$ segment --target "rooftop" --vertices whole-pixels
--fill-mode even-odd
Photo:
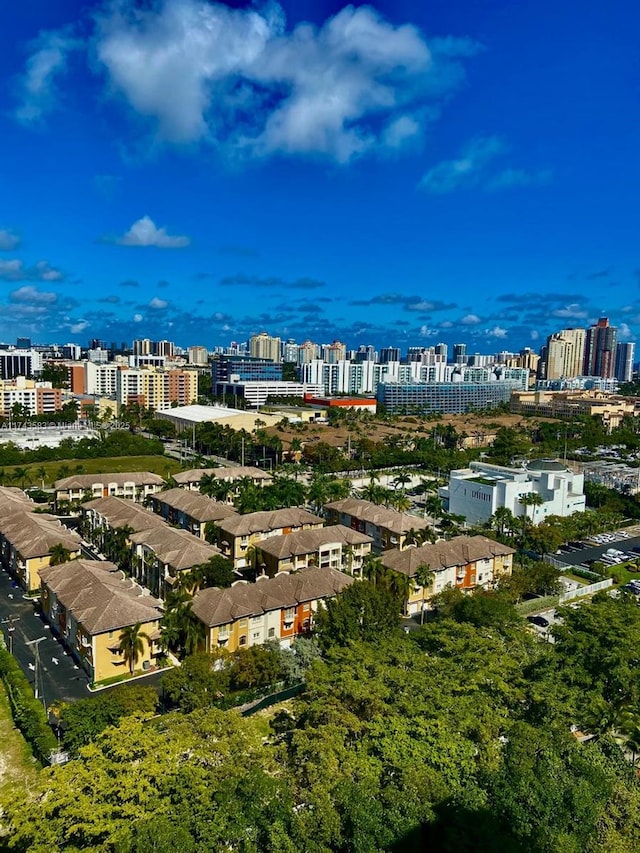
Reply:
[[[178,488],[156,493],[152,499],[154,504],[164,504],[173,509],[181,511],[200,522],[215,521],[237,514],[234,508],[227,504],[216,501],[196,491],[192,491]]]
[[[405,533],[411,529],[420,530],[430,526],[427,521],[416,516],[383,507],[362,499],[348,498],[343,500],[326,504],[325,508],[363,520],[377,526],[385,528],[396,534]]]
[[[336,570],[317,567],[310,567],[296,572],[281,574],[272,579],[259,579],[254,583],[238,582],[228,589],[209,588],[200,591],[194,596],[192,608],[193,612],[205,625],[212,627],[230,623],[239,618],[260,615],[266,612],[336,595],[352,583],[354,579]]]
[[[297,556],[316,552],[323,546],[338,544],[345,546],[359,545],[373,542],[372,538],[342,525],[333,525],[325,528],[295,531],[289,534],[272,537],[260,543],[260,550],[279,559],[291,556]]]
[[[304,525],[324,525],[324,520],[298,507],[292,507],[275,510],[255,512],[242,515],[237,514],[221,520],[217,525],[221,530],[234,536],[249,535],[253,533],[266,532],[288,527],[300,527]]]
[[[410,548],[403,551],[392,550],[384,552],[381,557],[383,563],[386,567],[413,578],[420,566],[428,565],[431,570],[437,571],[452,567],[463,566],[481,559],[514,554],[514,549],[483,536],[459,536],[447,541],[443,540],[416,548]]]
[[[89,489],[98,484],[114,484],[121,486],[132,483],[137,486],[152,485],[163,485],[164,479],[160,476],[150,472],[131,472],[125,473],[83,474],[70,476],[56,481],[55,486],[56,490],[73,489]]]

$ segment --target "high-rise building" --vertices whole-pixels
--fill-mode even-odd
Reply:
[[[133,341],[133,355],[149,355],[153,354],[153,342],[149,339],[137,339]]]
[[[255,358],[269,359],[275,362],[281,362],[281,339],[278,337],[272,337],[264,331],[259,334],[252,336],[249,341],[249,345],[250,355]]]
[[[467,361],[467,345],[464,343],[460,343],[458,344],[454,344],[453,349],[453,364],[465,364]]]
[[[448,344],[440,342],[435,345],[435,353],[440,356],[444,356],[445,362],[446,362],[448,355]]]
[[[188,363],[191,364],[203,366],[207,365],[208,361],[208,351],[206,347],[200,346],[193,346],[188,348]]]
[[[309,340],[307,340],[300,345],[298,351],[298,365],[308,364],[319,357],[319,346],[315,343]]]
[[[12,379],[16,377],[21,376],[29,378],[42,370],[42,357],[40,353],[33,350],[24,350],[20,350],[4,351],[0,353],[0,379]]]
[[[589,376],[598,376],[604,378],[613,378],[615,370],[615,363],[617,339],[617,328],[610,326],[608,318],[600,318],[596,324],[588,329],[586,333],[584,364],[583,374]]]
[[[373,345],[360,345],[356,354],[356,362],[360,363],[368,361],[374,362],[377,361],[377,354]]]
[[[30,338],[24,337],[17,337],[16,347],[19,349],[30,349],[32,345]]]
[[[635,343],[618,343],[616,348],[615,371],[615,378],[621,382],[628,382],[632,380],[633,374],[633,369],[635,350]]]
[[[288,339],[283,346],[283,361],[289,363],[298,364],[299,347],[294,339]]]
[[[546,364],[545,379],[553,379],[570,378],[584,374],[586,333],[584,329],[570,328],[551,335],[547,340],[545,364]]]
[[[399,362],[401,355],[399,347],[384,347],[380,349],[379,358],[380,364],[386,364],[390,362]]]
[[[335,364],[346,359],[346,344],[336,340],[330,345],[323,345],[321,349],[321,356],[326,363]]]

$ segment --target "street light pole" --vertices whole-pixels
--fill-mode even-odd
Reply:
[[[17,630],[13,626],[14,623],[20,620],[19,616],[10,615],[7,619],[3,620],[0,624],[9,624],[7,631],[9,638],[9,650],[10,654],[13,654],[13,633]]]
[[[43,706],[46,708],[44,693],[44,689],[41,691],[42,695],[39,694],[38,680],[40,672],[39,644],[47,638],[43,636],[38,639],[26,642],[26,646],[34,646],[34,657],[35,661],[34,676],[34,695],[36,699],[42,698]]]

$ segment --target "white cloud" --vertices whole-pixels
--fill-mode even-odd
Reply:
[[[138,313],[137,313],[133,315],[133,321],[137,323],[139,323],[143,321],[143,315]]]
[[[79,47],[79,43],[68,35],[65,31],[42,32],[37,40],[32,44],[33,52],[27,61],[25,70],[18,82],[18,95],[21,103],[16,112],[17,120],[27,123],[37,122],[55,107],[58,96],[56,80],[66,69],[70,53]]]
[[[15,232],[7,229],[0,229],[0,251],[10,251],[15,249],[20,245],[21,239]]]
[[[39,291],[37,288],[31,285],[26,285],[10,293],[9,297],[11,301],[15,302],[37,304],[51,304],[57,302],[57,296],[55,293]]]
[[[64,275],[60,270],[53,267],[46,261],[39,261],[32,267],[25,266],[21,260],[16,259],[4,260],[0,259],[0,280],[17,282],[20,281],[46,281],[51,282],[64,280]]]
[[[412,25],[394,26],[370,7],[347,6],[318,28],[303,22],[287,33],[283,9],[275,2],[261,9],[231,9],[225,5],[197,0],[164,0],[153,9],[134,9],[132,0],[124,0],[98,17],[94,51],[97,66],[105,69],[112,93],[121,95],[137,113],[155,120],[160,138],[181,144],[205,139],[247,154],[275,154],[322,155],[342,163],[366,151],[398,148],[419,135],[426,122],[437,117],[439,104],[464,80],[463,60],[478,52],[480,46],[467,39],[436,39],[431,43]]]
[[[536,330],[531,330],[530,334],[531,340],[536,341],[539,339],[539,332]]]
[[[75,322],[68,325],[69,331],[73,334],[79,334],[85,331],[90,325],[88,321],[84,320],[79,320]]]
[[[480,188],[493,191],[518,187],[539,186],[549,183],[553,174],[548,170],[531,172],[518,168],[504,168],[496,172],[496,161],[508,154],[508,148],[504,141],[495,136],[474,138],[461,152],[457,158],[440,162],[427,171],[419,183],[420,188],[435,194],[445,194],[460,189]]]
[[[437,330],[433,329],[426,325],[422,325],[419,331],[420,335],[424,337],[432,337],[437,334]]]
[[[155,310],[162,310],[168,307],[168,302],[159,298],[155,297],[149,301],[149,307]]]
[[[456,159],[442,161],[427,171],[418,185],[423,189],[433,193],[442,194],[451,192],[460,188],[470,188],[478,185],[484,176],[487,165],[506,150],[504,142],[496,136],[476,138],[470,142]]]
[[[572,303],[561,308],[553,310],[551,313],[553,317],[569,319],[585,319],[589,313],[576,303]]]
[[[477,314],[470,313],[461,318],[460,323],[463,325],[476,325],[481,322],[481,318]]]
[[[486,331],[486,336],[501,339],[505,338],[508,334],[508,330],[497,325],[491,329]]]
[[[618,325],[618,337],[621,339],[626,340],[632,336],[632,331],[628,324],[623,322]]]
[[[153,247],[165,249],[174,248],[184,248],[190,244],[190,238],[186,236],[172,236],[168,234],[165,228],[158,228],[150,217],[145,216],[135,222],[126,233],[113,241],[119,245],[133,247]]]

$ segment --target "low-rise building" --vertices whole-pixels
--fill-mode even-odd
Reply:
[[[429,527],[428,522],[413,515],[382,507],[365,500],[352,498],[342,500],[326,504],[324,509],[328,524],[340,524],[367,535],[373,539],[373,552],[378,553],[391,549],[402,549],[406,547],[407,534],[411,531],[416,532]]]
[[[212,522],[216,523],[223,519],[236,514],[235,510],[227,504],[213,500],[198,492],[180,488],[175,488],[157,493],[149,500],[154,511],[170,524],[177,525],[199,537],[204,540],[206,524]]]
[[[63,526],[58,519],[51,515],[32,512],[31,507],[2,516],[0,523],[0,547],[1,557],[4,568],[16,577],[23,588],[28,592],[36,592],[40,586],[40,572],[52,563],[52,551],[58,547],[67,550],[71,558],[79,557],[80,553],[80,538],[78,534]]]
[[[233,560],[235,568],[240,569],[250,566],[252,558],[247,558],[252,545],[254,549],[263,541],[271,537],[286,535],[298,530],[316,529],[324,527],[324,520],[298,507],[293,507],[269,511],[264,511],[232,516],[222,520],[216,524],[217,543],[223,554]]]
[[[255,485],[259,486],[268,485],[272,480],[271,474],[259,468],[248,466],[235,466],[231,467],[209,468],[192,469],[175,473],[173,480],[182,488],[193,490],[199,490],[202,477],[211,477],[223,482],[235,483],[241,480],[249,480]]]
[[[78,474],[57,480],[54,485],[57,504],[62,501],[78,501],[89,495],[93,498],[112,496],[124,498],[134,501],[142,502],[149,496],[165,488],[165,482],[161,476],[150,472],[130,472],[128,473],[89,474]]]
[[[483,536],[459,536],[447,541],[443,540],[416,548],[409,548],[403,551],[388,551],[381,557],[384,566],[405,576],[412,582],[404,606],[405,615],[413,615],[420,612],[432,597],[447,588],[456,588],[466,593],[481,589],[491,589],[500,577],[511,574],[514,549]],[[432,573],[429,585],[423,588],[415,579],[421,567]]]
[[[508,508],[514,516],[527,516],[536,525],[552,514],[565,517],[585,510],[584,475],[569,470],[563,463],[553,460],[532,460],[526,468],[517,469],[480,462],[471,462],[469,467],[451,471],[448,486],[441,488],[439,493],[447,505],[450,513],[463,516],[469,524],[487,523],[498,508]]]
[[[625,417],[637,417],[640,413],[640,399],[610,393],[606,391],[592,389],[590,390],[575,390],[553,391],[549,390],[517,391],[512,392],[510,404],[511,411],[522,414],[548,417],[569,418],[576,416],[599,417],[609,432],[620,426]]]
[[[162,616],[162,604],[121,572],[113,563],[79,560],[43,569],[41,577],[41,602],[46,618],[94,683],[111,677],[126,674],[129,666],[121,647],[122,630],[139,624],[142,648],[134,663],[135,670],[149,670],[156,664],[162,652],[160,645],[160,620]]]
[[[184,530],[177,530],[164,523],[160,526],[129,533],[128,541],[134,550],[134,558],[132,562],[132,572],[135,578],[155,595],[164,600],[181,574],[206,563],[213,557],[220,554],[221,550]]]
[[[264,577],[253,583],[239,582],[227,589],[204,589],[194,595],[192,612],[207,628],[206,649],[210,652],[221,647],[231,652],[276,640],[287,648],[296,637],[310,632],[319,603],[338,594],[354,581],[349,576],[330,568],[310,567],[294,573],[280,575],[271,579]]]
[[[290,572],[311,566],[336,569],[357,577],[362,575],[363,559],[371,552],[372,538],[355,530],[339,525],[334,525],[318,529],[302,530],[284,535],[271,537],[261,542],[259,547],[262,561],[266,572],[271,578],[282,572]]]
[[[88,531],[99,531],[127,528],[136,531],[165,526],[163,519],[149,510],[128,500],[121,498],[110,496],[86,502],[80,508],[82,516]]]

